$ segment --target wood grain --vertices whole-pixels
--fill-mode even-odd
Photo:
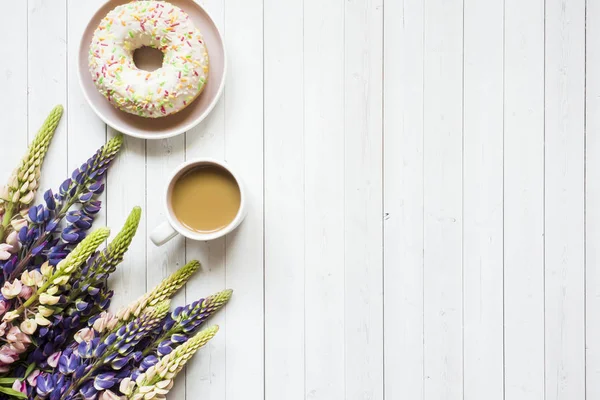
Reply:
[[[503,246],[503,170],[504,102],[503,56],[504,44],[503,3],[496,1],[475,1],[465,0],[464,41],[464,101],[463,176],[464,180],[463,203],[464,217],[463,242],[464,382],[464,399],[504,399],[503,342],[503,276],[504,269]]]
[[[191,362],[168,398],[176,400],[362,400],[409,399],[570,400],[600,398],[600,276],[597,271],[600,218],[600,144],[595,133],[600,127],[599,32],[600,6],[594,1],[391,0],[197,0],[208,9],[225,38],[230,67],[224,96],[208,118],[185,135],[157,142],[128,138],[108,177],[103,209],[95,225],[110,225],[114,236],[135,204],[144,209],[138,234],[110,284],[115,288],[114,308],[130,302],[186,262],[198,258],[203,267],[173,302],[179,306],[228,287],[236,290],[230,305],[209,322],[220,325],[220,332]],[[63,104],[66,110],[45,164],[41,189],[54,188],[116,132],[102,123],[88,106],[79,87],[75,60],[82,30],[103,0],[31,0],[7,2],[5,28],[10,34],[0,58],[0,83],[6,95],[0,99],[0,183],[5,180],[53,105]],[[244,178],[249,200],[249,216],[236,233],[210,243],[178,238],[160,248],[147,240],[148,232],[164,220],[164,189],[168,175],[181,162],[198,157],[225,159]]]
[[[512,0],[505,1],[504,121],[504,306],[504,316],[505,398],[520,400],[535,400],[544,398],[545,376],[544,353],[544,132],[544,4],[541,0],[524,3]]]

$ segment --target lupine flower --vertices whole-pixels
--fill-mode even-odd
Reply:
[[[64,302],[60,304],[63,308],[62,313],[53,317],[48,327],[38,335],[38,345],[29,358],[29,362],[42,363],[49,355],[62,347],[75,331],[79,330],[87,321],[91,317],[108,308],[111,298],[105,299],[101,290],[106,288],[108,276],[116,270],[116,266],[121,262],[137,230],[141,216],[141,209],[137,206],[132,211],[120,232],[104,250],[90,257],[83,268],[74,272],[69,279],[69,290],[64,297]]]
[[[0,217],[2,217],[2,224],[0,224],[0,242],[4,239],[5,233],[10,224],[12,217],[23,209],[28,207],[35,195],[39,182],[41,167],[50,144],[63,112],[62,106],[56,106],[51,112],[38,132],[20,163],[11,176],[7,185],[0,189]]]
[[[117,315],[120,321],[125,322],[139,315],[144,309],[171,297],[179,290],[200,267],[200,262],[193,260],[164,280],[160,284],[131,304],[119,311]]]
[[[169,354],[173,347],[185,341],[196,332],[199,327],[211,316],[224,306],[230,300],[233,290],[225,290],[204,299],[201,299],[183,307],[177,307],[166,320],[162,328],[161,334],[157,336],[153,343],[144,350],[144,355],[157,351],[159,356],[163,356]]]
[[[117,136],[108,142],[92,157],[79,168],[74,170],[71,177],[63,182],[55,195],[50,189],[44,195],[45,204],[31,207],[27,213],[28,225],[21,228],[18,233],[18,239],[21,244],[23,256],[18,259],[10,258],[0,265],[7,280],[13,280],[25,270],[33,268],[30,263],[41,257],[50,261],[50,265],[57,265],[70,251],[69,246],[74,246],[84,238],[86,230],[90,228],[94,217],[100,209],[100,203],[93,198],[104,190],[103,179],[107,169],[121,147],[123,140],[121,136]],[[66,216],[68,225],[61,231],[59,237],[54,237],[60,223]],[[80,205],[79,210],[70,210],[75,203]]]
[[[35,399],[63,400],[88,399],[112,400],[130,398],[163,399],[173,385],[173,379],[197,349],[204,345],[217,331],[216,326],[197,333],[205,321],[229,300],[232,291],[224,291],[175,310],[168,316],[169,300],[200,267],[198,261],[191,262],[115,316],[107,311],[113,292],[108,288],[107,279],[121,261],[139,224],[140,209],[134,209],[120,234],[102,251],[95,250],[108,237],[108,230],[100,229],[86,236],[100,208],[100,203],[93,198],[105,189],[102,181],[108,167],[121,146],[123,139],[119,136],[110,141],[60,185],[56,192],[46,191],[43,204],[30,207],[38,185],[41,162],[50,142],[34,141],[26,157],[5,188],[0,188],[0,241],[0,359],[0,372],[3,378],[14,376],[0,381],[0,400],[12,396]]]
[[[166,394],[169,392],[173,385],[173,380],[195,353],[209,341],[218,331],[218,326],[212,326],[201,331],[186,342],[178,347],[168,355],[160,359],[157,364],[151,367],[144,373],[139,376],[135,381],[133,386],[131,378],[126,378],[121,381],[120,390],[126,397],[133,400],[152,399],[160,400],[166,398]]]
[[[53,374],[68,377],[61,383],[58,376],[50,377],[44,374],[42,390],[36,391],[40,397],[45,398],[53,391],[59,391],[64,399],[72,399],[79,393],[85,398],[93,398],[101,391],[109,389],[118,384],[123,377],[117,372],[131,361],[139,359],[140,355],[135,353],[135,346],[158,327],[168,312],[169,306],[169,300],[160,303],[153,307],[148,307],[139,317],[108,334],[103,337],[95,337],[90,340],[82,340],[76,348],[67,348],[61,355],[59,361],[59,370]],[[86,380],[93,375],[94,380]]]
[[[14,325],[7,331],[5,338],[7,343],[0,346],[0,353],[6,356],[0,358],[0,368],[5,368],[17,360],[27,349],[31,343],[30,335],[34,333],[38,326],[47,326],[50,322],[46,317],[49,311],[53,312],[52,306],[58,303],[62,289],[59,283],[83,263],[109,235],[109,229],[103,228],[95,231],[85,239],[57,266],[55,271],[42,286],[25,301],[19,308],[4,315],[3,319],[5,323]],[[7,281],[2,289],[3,296],[11,295],[18,290],[21,291],[21,284],[19,280],[15,280],[12,284]],[[34,318],[28,317],[20,320],[19,317],[32,314]],[[17,326],[23,326],[29,332],[24,332]]]

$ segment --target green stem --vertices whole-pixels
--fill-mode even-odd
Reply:
[[[165,340],[171,336],[176,333],[176,327],[174,327],[159,337],[150,345],[143,350],[142,354],[144,357],[155,350],[161,342]]]
[[[43,285],[26,301],[18,308],[14,311],[19,315],[20,315],[32,304],[38,299],[40,295],[46,291],[53,283],[58,277],[63,276],[60,272],[62,271],[58,270],[49,278],[47,282]]]
[[[4,242],[5,238],[6,229],[9,225],[11,220],[12,220],[14,212],[14,205],[11,201],[8,206],[5,210],[4,217],[3,215],[2,223],[0,226],[0,241]]]

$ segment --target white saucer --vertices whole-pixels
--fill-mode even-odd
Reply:
[[[88,57],[89,47],[95,30],[107,13],[119,5],[131,2],[127,0],[110,0],[101,7],[90,20],[82,36],[78,54],[78,74],[81,87],[85,97],[93,110],[105,123],[118,131],[131,136],[144,139],[165,139],[186,132],[198,124],[207,116],[217,103],[223,91],[227,66],[226,55],[222,36],[211,17],[204,8],[192,0],[170,0],[169,2],[179,7],[186,12],[203,35],[208,50],[210,61],[210,67],[206,87],[197,99],[183,110],[175,114],[159,118],[144,118],[121,111],[111,105],[108,100],[99,93],[92,80],[88,66]]]

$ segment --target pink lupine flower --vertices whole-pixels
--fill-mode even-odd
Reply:
[[[18,251],[20,246],[18,239],[18,232],[14,231],[7,236],[5,243],[0,244],[0,260],[5,260],[9,259],[12,255]]]
[[[12,246],[12,251],[10,252],[15,253],[18,249],[19,251],[19,246],[20,246],[18,238],[18,234],[16,231],[12,231],[7,237],[6,240],[6,244]]]
[[[99,333],[103,333],[106,330],[111,330],[115,327],[118,322],[118,318],[117,318],[111,313],[104,311],[100,315],[96,320],[93,325],[93,329]]]
[[[27,220],[24,218],[16,218],[11,221],[11,225],[15,232],[19,232],[22,228],[27,226],[28,224]]]
[[[12,255],[13,254],[9,251],[13,248],[9,244],[3,243],[4,244],[0,244],[0,261],[4,261],[9,259]]]
[[[0,361],[4,364],[11,364],[18,360],[19,358],[19,354],[20,354],[12,345],[6,344],[0,347]]]
[[[13,390],[26,394],[27,394],[27,386],[25,382],[18,379],[13,383],[12,388]]]
[[[8,308],[8,306],[9,306],[7,301],[3,299],[0,299],[0,316],[4,314]]]
[[[56,352],[54,353],[48,357],[47,362],[50,367],[55,368],[57,367],[61,352]]]
[[[94,330],[93,330],[89,328],[84,328],[80,330],[74,335],[74,339],[79,343],[85,342],[89,342],[94,339]]]
[[[106,391],[101,392],[98,398],[98,400],[119,400],[126,399],[126,397],[124,396],[120,396],[109,390],[104,390]]]
[[[6,336],[6,339],[13,344],[17,345],[18,344],[30,344],[31,340],[29,336],[21,331],[19,327],[13,326],[8,332]]]
[[[37,370],[32,371],[30,375],[27,378],[27,382],[28,382],[30,386],[35,387],[37,383],[37,379],[40,374],[40,370],[36,369]]]
[[[11,328],[10,327],[6,321],[5,321],[0,324],[0,337],[4,337],[7,329]]]
[[[20,292],[18,296],[19,297],[25,300],[29,299],[32,296],[33,292],[33,288],[29,286],[23,284]]]
[[[5,298],[7,299],[11,299],[19,295],[20,291],[21,293],[22,286],[21,282],[17,279],[15,279],[12,283],[8,281],[4,283],[4,285],[0,291]]]

